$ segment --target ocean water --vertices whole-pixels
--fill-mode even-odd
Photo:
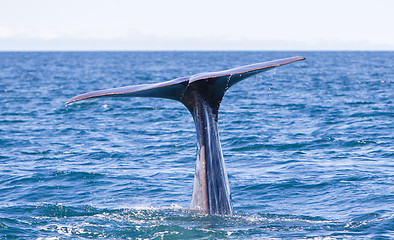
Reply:
[[[309,239],[394,239],[394,52],[0,52],[0,239]],[[180,103],[166,99],[139,98],[93,99],[75,103],[65,107],[65,102],[75,95],[94,90],[138,84],[164,81],[201,72],[222,70],[233,67],[292,56],[305,56],[307,60],[280,67],[243,81],[232,87],[224,96],[219,115],[219,130],[228,173],[235,213],[232,217],[208,216],[189,210],[195,165],[196,141],[194,125],[191,115]]]

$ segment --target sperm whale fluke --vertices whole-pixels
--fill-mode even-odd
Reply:
[[[201,73],[187,77],[183,77],[161,83],[137,85],[90,92],[73,97],[66,104],[85,99],[100,97],[153,97],[170,99],[180,101],[189,110],[193,117],[195,124],[197,136],[197,156],[192,198],[191,203],[191,208],[195,209],[207,214],[232,215],[233,211],[228,180],[221,148],[218,131],[218,111],[223,97],[228,88],[242,80],[257,74],[274,68],[280,66],[306,59],[303,57],[293,57],[277,60],[253,64],[216,72]]]

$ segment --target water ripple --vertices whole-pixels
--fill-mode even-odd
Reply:
[[[393,52],[121,52],[5,52],[0,55],[0,239],[89,239],[93,238],[122,239],[323,239],[392,239],[394,189],[393,162],[394,123],[393,106]],[[164,81],[200,72],[215,71],[251,63],[297,55],[307,56],[307,61],[281,67],[274,71],[258,75],[232,87],[224,96],[219,115],[219,127],[236,215],[232,217],[206,216],[189,210],[195,165],[196,140],[193,119],[183,105],[172,100],[141,98],[110,98],[80,102],[65,107],[64,103],[74,95],[89,91],[115,87]]]

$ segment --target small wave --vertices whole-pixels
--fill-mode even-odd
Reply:
[[[48,204],[14,206],[0,209],[4,212],[16,210],[21,213],[18,218],[0,218],[0,230],[5,232],[5,236],[12,236],[12,232],[18,236],[22,236],[23,228],[28,227],[35,238],[61,237],[84,238],[141,238],[145,239],[168,238],[220,238],[245,239],[243,238],[255,239],[267,237],[273,238],[295,238],[309,236],[330,237],[348,237],[357,235],[371,228],[376,228],[393,223],[393,216],[378,212],[365,215],[343,222],[317,217],[263,213],[251,214],[240,211],[231,217],[214,216],[202,214],[176,205],[166,207],[138,206],[137,207],[114,209],[99,208],[88,205],[74,206],[67,206],[60,204]]]
[[[376,144],[376,142],[372,140],[353,140],[349,141],[343,142],[340,144],[345,147],[350,147],[363,146],[372,144]]]
[[[375,111],[371,112],[365,112],[355,113],[349,116],[351,118],[361,118],[372,117],[385,116],[390,117],[394,117],[394,113],[392,112]]]
[[[375,102],[365,101],[354,101],[356,102],[351,102],[345,103],[346,105],[355,106],[364,105],[368,105],[375,104]]]
[[[311,143],[305,142],[301,142],[297,143],[279,144],[266,144],[262,143],[252,144],[246,146],[240,147],[234,147],[229,150],[233,151],[246,151],[265,150],[270,150],[285,151],[289,151],[298,150],[303,148],[309,145]]]

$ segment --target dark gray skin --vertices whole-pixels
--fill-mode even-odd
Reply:
[[[103,97],[153,97],[170,99],[180,101],[189,110],[193,117],[195,124],[197,136],[197,157],[192,198],[191,204],[191,208],[206,214],[225,215],[233,215],[233,210],[228,179],[226,171],[219,138],[218,127],[218,110],[223,97],[228,88],[240,81],[257,74],[275,68],[275,67],[306,59],[301,56],[248,65],[223,71],[197,74],[189,77],[184,77],[161,83],[137,85],[91,92],[76,96],[69,100],[66,104],[90,98]]]

